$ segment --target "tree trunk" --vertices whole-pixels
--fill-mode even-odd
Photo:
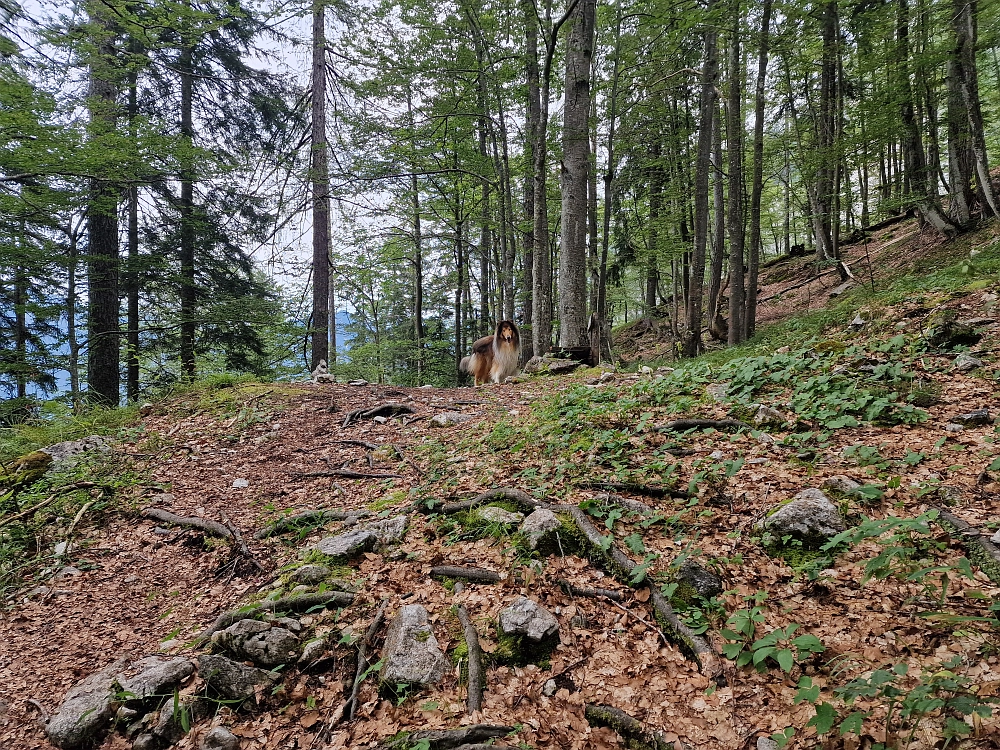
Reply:
[[[725,174],[723,160],[722,137],[722,118],[718,107],[716,107],[713,131],[713,166],[712,173],[713,195],[713,224],[708,306],[709,329],[713,337],[720,340],[727,335],[725,328],[726,324],[720,311],[721,305],[725,242],[725,207],[724,192]]]
[[[976,195],[972,187],[972,177],[975,172],[975,154],[973,150],[970,129],[970,119],[965,105],[960,78],[961,74],[961,64],[956,50],[955,58],[949,60],[947,68],[947,114],[948,136],[948,160],[950,191],[949,198],[949,218],[959,227],[966,227],[971,219],[972,208],[976,200]]]
[[[694,248],[691,256],[689,289],[687,311],[687,329],[685,333],[684,354],[690,357],[696,356],[701,348],[702,303],[708,230],[709,196],[709,175],[711,167],[712,132],[715,103],[715,87],[718,63],[716,42],[717,34],[715,27],[709,24],[704,33],[704,55],[699,106],[699,119],[696,164],[694,232]],[[715,6],[715,0],[708,0],[706,14],[710,18]]]
[[[116,408],[120,403],[119,347],[119,295],[118,196],[120,191],[107,181],[97,176],[91,178],[88,212],[88,396],[93,403]],[[100,2],[90,2],[88,10],[94,31],[93,45],[95,50],[90,62],[88,104],[90,137],[96,140],[114,134],[116,127],[116,73],[114,55],[114,34],[111,28],[110,11]]]
[[[648,246],[645,267],[644,314],[650,317],[654,316],[654,309],[657,303],[658,267],[660,240],[659,233],[663,220],[662,213],[664,186],[664,170],[661,162],[662,150],[660,142],[656,141],[650,146],[652,163],[647,171],[649,175],[648,186],[648,202],[649,206],[648,227]]]
[[[180,137],[184,145],[184,154],[181,159],[180,184],[180,353],[182,371],[185,380],[194,381],[196,374],[195,343],[197,294],[195,260],[194,175],[193,154],[194,135],[193,120],[193,51],[189,40],[182,40],[186,43],[181,49],[178,63],[181,91],[180,103],[181,111]]]
[[[742,57],[740,47],[740,21],[741,17],[740,0],[732,0],[732,11],[733,23],[729,49],[729,100],[727,109],[726,134],[728,156],[729,196],[727,218],[729,245],[730,308],[728,334],[728,343],[732,345],[742,342],[746,336],[745,317],[744,205],[743,201],[744,183],[743,151],[744,129],[742,110]]]
[[[757,77],[755,95],[755,108],[753,154],[753,169],[750,208],[750,228],[749,273],[745,320],[746,337],[750,338],[755,332],[759,264],[762,252],[761,227],[761,206],[763,183],[763,150],[764,142],[763,133],[765,114],[765,88],[769,49],[770,22],[772,6],[772,0],[763,0],[762,8]],[[866,203],[866,194],[861,201]]]
[[[533,307],[534,285],[533,281],[535,240],[534,235],[535,207],[534,165],[541,108],[538,57],[538,21],[532,0],[521,0],[521,8],[526,31],[525,65],[527,90],[526,119],[525,158],[531,169],[525,180],[523,204],[525,221],[523,270],[524,291],[523,312],[525,322],[533,324]]]
[[[311,125],[311,153],[312,159],[311,180],[313,225],[312,230],[312,258],[313,280],[311,369],[315,369],[322,360],[330,361],[329,345],[330,247],[330,211],[328,151],[326,132],[326,110],[327,76],[326,71],[325,0],[313,0],[312,12]]]
[[[126,398],[130,403],[139,399],[140,375],[139,349],[140,345],[139,328],[139,233],[138,210],[138,185],[132,182],[127,189],[128,211],[127,246],[127,336],[126,343],[127,355]],[[137,141],[137,121],[138,113],[137,90],[137,75],[135,71],[130,71],[128,85],[128,110],[130,137]]]

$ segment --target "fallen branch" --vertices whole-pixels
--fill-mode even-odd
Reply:
[[[305,511],[278,519],[254,534],[255,539],[265,539],[275,535],[289,531],[296,531],[308,524],[314,524],[318,525],[330,521],[344,521],[350,518],[359,518],[370,514],[370,511],[348,511],[326,510],[319,509]]]
[[[290,472],[292,475],[305,478],[318,478],[341,477],[352,479],[385,478],[402,478],[402,475],[391,473],[376,473],[358,472],[347,469],[334,469],[334,470],[318,472]]]
[[[28,516],[52,503],[58,496],[65,492],[80,489],[91,488],[97,486],[94,482],[78,482],[56,489],[49,497],[32,507],[16,514],[0,520],[0,528],[11,524],[23,518]]]
[[[674,420],[656,428],[657,432],[670,431],[681,431],[691,429],[730,429],[749,428],[749,425],[739,420],[731,419],[723,419],[719,420],[711,419],[687,418],[683,419]]]
[[[676,750],[674,743],[670,742],[659,732],[651,730],[630,715],[619,709],[607,705],[585,704],[585,717],[590,725],[611,728],[623,738],[627,747],[637,750]]]
[[[391,403],[370,408],[354,410],[347,415],[342,424],[342,428],[345,428],[356,422],[381,416],[389,418],[414,413],[412,408],[403,404]]]
[[[371,451],[378,450],[381,446],[367,441],[352,439],[345,439],[343,440],[336,440],[335,443],[339,444],[359,446]]]
[[[200,643],[211,637],[213,633],[226,628],[242,619],[253,619],[255,615],[261,612],[303,612],[315,607],[333,605],[346,606],[352,603],[355,597],[352,593],[341,591],[328,591],[285,597],[271,601],[267,601],[254,605],[235,610],[229,610],[219,615],[213,623],[196,637],[195,642]]]
[[[619,609],[652,631],[659,635],[660,638],[664,645],[669,645],[669,641],[663,631],[622,604],[611,599],[611,604]]]
[[[467,646],[468,660],[467,703],[468,713],[472,714],[481,709],[482,705],[482,698],[485,687],[482,652],[477,632],[464,607],[459,605],[457,609],[457,615],[462,626],[465,641]]]
[[[626,510],[632,511],[648,517],[652,515],[656,512],[654,508],[640,501],[615,495],[609,493],[602,497],[597,498],[597,500],[616,505]]]
[[[78,524],[87,511],[104,496],[102,491],[98,496],[89,501],[82,506],[74,517],[65,535],[65,539],[69,540]]]
[[[448,578],[461,579],[477,583],[496,583],[501,581],[500,575],[494,571],[481,568],[469,567],[447,566],[437,566],[431,568],[430,575],[436,578]]]
[[[990,538],[960,518],[940,508],[934,508],[938,513],[938,524],[958,540],[966,548],[968,555],[993,582],[1000,583],[1000,547],[993,543]]]
[[[376,612],[372,622],[367,629],[364,637],[359,644],[358,655],[355,677],[350,696],[345,707],[345,712],[349,721],[353,720],[355,716],[359,693],[363,674],[368,668],[367,652],[382,622],[390,600],[385,598],[380,605]]]
[[[721,678],[721,664],[708,641],[700,635],[693,632],[676,614],[665,597],[654,586],[650,588],[650,596],[657,618],[667,637],[698,664],[703,673],[715,679]],[[636,564],[623,553],[616,545],[612,544],[605,549],[603,536],[580,509],[570,505],[566,510],[571,516],[590,548],[592,559],[602,562],[607,570],[619,581],[631,585],[631,580]]]
[[[211,535],[226,539],[232,539],[232,532],[222,524],[212,520],[199,517],[183,517],[161,509],[149,507],[140,512],[142,516],[165,523],[178,526],[195,528]]]
[[[513,488],[495,488],[482,493],[476,497],[469,500],[443,504],[437,511],[446,514],[452,514],[469,510],[487,502],[498,500],[507,500],[516,504],[521,510],[530,513],[543,505],[523,491]]]
[[[230,532],[232,536],[232,541],[234,541],[238,551],[244,558],[248,560],[262,573],[268,572],[253,555],[247,546],[239,529],[229,521],[229,520],[223,513],[223,520],[226,527]]]
[[[622,592],[600,588],[584,587],[578,587],[571,584],[563,578],[556,582],[566,592],[574,596],[579,596],[591,598],[598,598],[603,597],[615,602],[620,602],[624,600],[624,596]]]
[[[428,741],[428,750],[455,750],[472,746],[482,745],[492,739],[500,738],[515,731],[514,727],[495,725],[472,725],[461,729],[447,730],[425,730],[403,733],[399,736],[385,740],[377,746],[381,750],[403,750],[411,747],[423,740]],[[495,750],[498,746],[490,745]]]

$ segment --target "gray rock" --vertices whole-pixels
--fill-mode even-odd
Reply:
[[[172,698],[166,701],[160,709],[156,717],[152,730],[152,735],[160,740],[160,747],[164,744],[172,745],[182,738],[187,732],[184,727],[190,727],[197,721],[209,715],[209,704],[199,696],[189,695],[179,695],[176,704]]]
[[[964,427],[960,424],[953,423],[945,424],[945,431],[951,433],[959,433],[964,431]]]
[[[761,433],[757,438],[758,442],[763,445],[773,445],[777,442],[774,437],[766,433]]]
[[[432,427],[447,427],[471,421],[473,417],[468,415],[457,412],[443,412],[436,415],[429,420]]]
[[[132,750],[160,750],[161,744],[161,740],[150,732],[136,736],[132,743]]]
[[[700,597],[708,599],[722,592],[723,586],[721,578],[711,571],[688,558],[679,567],[676,574],[677,579],[690,585]]]
[[[983,361],[967,353],[960,353],[954,361],[953,365],[955,369],[961,372],[967,372],[984,366]]]
[[[225,698],[232,700],[244,700],[254,695],[256,687],[270,687],[276,680],[278,675],[258,668],[247,666],[221,655],[204,654],[199,656],[198,665],[199,674],[209,686]]]
[[[404,605],[399,611],[388,627],[383,654],[385,664],[381,672],[381,680],[390,685],[402,683],[413,685],[427,685],[437,683],[443,676],[447,667],[447,662],[428,622],[428,612],[420,605]]]
[[[255,665],[267,668],[272,668],[284,664],[295,662],[298,658],[300,645],[297,637],[287,629],[272,627],[270,623],[248,619],[244,619],[225,629],[217,632],[212,637],[212,642],[221,648],[241,659],[252,661]]]
[[[504,634],[525,636],[531,640],[538,642],[556,635],[559,629],[558,620],[547,610],[528,598],[521,596],[501,611],[499,618],[500,628]]]
[[[202,739],[199,746],[200,750],[239,750],[241,741],[226,728],[221,726],[213,728]]]
[[[188,658],[180,657],[147,656],[130,665],[124,674],[134,674],[130,677],[121,676],[118,682],[123,692],[127,694],[129,700],[143,700],[150,697],[165,695],[172,692],[174,688],[194,673],[195,666]]]
[[[526,535],[530,548],[534,550],[546,545],[549,539],[557,532],[561,524],[555,513],[546,509],[537,509],[525,518],[521,526],[521,531]]]
[[[321,638],[310,641],[306,644],[298,661],[299,664],[308,664],[320,658],[326,652],[326,641]]]
[[[525,518],[524,514],[517,512],[511,512],[497,506],[484,506],[475,510],[480,518],[488,522],[507,525],[519,525]]]
[[[767,530],[778,542],[787,535],[799,541],[806,547],[816,547],[820,546],[845,528],[844,521],[838,509],[821,490],[812,488],[801,491],[788,503],[782,506],[762,521],[755,525],[756,530]]]
[[[957,415],[952,417],[952,422],[966,426],[974,426],[987,425],[992,423],[992,419],[988,408],[981,408],[968,413]]]
[[[366,523],[358,529],[361,531],[368,531],[375,534],[379,543],[384,544],[396,543],[400,541],[404,538],[408,524],[408,516],[404,515],[399,515],[394,517],[370,522]]]
[[[572,371],[579,367],[582,363],[573,360],[550,357],[545,357],[533,356],[526,364],[523,370],[526,374],[541,373],[558,374]]]
[[[327,566],[319,564],[307,564],[298,568],[292,573],[291,578],[295,581],[306,584],[318,584],[331,574],[331,569]]]
[[[777,742],[769,737],[761,736],[757,738],[756,746],[757,750],[779,750],[779,746]]]
[[[544,683],[542,690],[543,696],[550,697],[554,696],[557,691],[557,685],[555,679],[549,679]]]
[[[82,455],[88,453],[105,453],[110,451],[110,445],[106,439],[97,435],[93,435],[77,440],[59,442],[39,450],[52,456],[54,463],[63,462],[70,463]]]
[[[706,394],[714,401],[718,403],[724,403],[727,401],[728,383],[714,383],[706,386],[705,389]]]
[[[991,536],[989,541],[995,544],[1000,545],[1000,529]]]
[[[758,426],[769,425],[781,425],[786,422],[786,418],[784,414],[776,409],[765,405],[760,405],[757,410],[753,418],[753,423]]]
[[[114,693],[114,687],[118,676],[128,663],[128,658],[122,657],[98,672],[87,677],[69,690],[58,708],[45,724],[45,733],[51,743],[65,750],[81,747],[93,743],[99,734],[103,732],[111,721],[118,707]]]
[[[823,481],[822,488],[829,489],[846,495],[858,489],[862,485],[847,476],[841,475],[830,477]]]
[[[249,481],[245,478],[235,478],[232,483],[232,487],[240,489],[249,487]]]
[[[326,537],[308,550],[315,551],[333,558],[342,559],[351,558],[373,549],[379,541],[377,534],[372,531],[359,529],[350,531],[339,535]]]

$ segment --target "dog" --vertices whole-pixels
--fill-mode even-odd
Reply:
[[[479,339],[472,345],[472,354],[462,359],[460,365],[462,371],[472,374],[476,386],[490,382],[499,384],[517,372],[521,353],[520,339],[518,329],[513,322],[505,320],[498,324],[494,334]]]

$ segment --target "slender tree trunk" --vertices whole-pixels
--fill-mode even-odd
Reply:
[[[759,265],[762,252],[761,229],[761,207],[763,184],[763,134],[765,114],[765,88],[769,49],[770,22],[772,7],[772,0],[763,0],[761,15],[761,23],[755,101],[753,154],[753,169],[750,208],[750,228],[749,273],[745,321],[747,339],[754,335],[755,329]],[[866,196],[862,196],[862,203],[866,202]]]
[[[327,85],[325,19],[325,0],[313,0],[312,8],[311,129],[311,154],[312,158],[311,181],[312,203],[312,256],[313,278],[311,366],[314,370],[322,360],[330,361],[329,345],[330,249],[330,208],[328,154],[326,130],[326,107]]]
[[[743,151],[744,125],[742,110],[742,60],[740,36],[740,25],[741,15],[740,0],[733,0],[731,8],[733,19],[729,49],[729,100],[727,109],[726,134],[728,155],[729,195],[727,218],[729,243],[730,279],[730,309],[728,333],[728,343],[732,345],[742,342],[746,336],[745,313],[744,205],[743,201],[744,183]]]
[[[117,408],[120,400],[119,293],[118,196],[120,192],[115,186],[98,176],[91,178],[88,211],[88,397],[96,404]],[[114,55],[114,33],[111,28],[110,11],[101,3],[95,1],[88,3],[88,11],[94,30],[94,51],[90,63],[88,104],[90,137],[96,140],[114,134],[116,127],[116,74]]]
[[[16,396],[20,399],[26,399],[28,376],[27,349],[28,335],[26,310],[28,291],[28,277],[23,264],[23,260],[19,259],[14,265],[14,306],[15,328],[15,365],[14,376],[16,387]],[[25,241],[22,222],[22,230],[18,241],[21,246],[21,259],[25,257],[23,246]]]
[[[526,31],[525,64],[527,91],[526,118],[525,159],[530,171],[525,180],[523,204],[525,221],[523,273],[524,289],[523,313],[525,321],[533,326],[534,314],[533,300],[534,294],[534,260],[535,240],[534,233],[535,211],[535,172],[536,150],[541,108],[538,57],[538,22],[532,0],[521,0],[521,9]],[[533,346],[534,334],[530,341],[524,341],[526,347]]]
[[[713,337],[720,340],[726,337],[726,323],[721,314],[721,305],[725,242],[725,214],[724,185],[726,179],[723,160],[722,135],[722,117],[718,107],[716,107],[713,128],[713,162],[712,173],[713,195],[713,224],[708,306],[709,329]]]
[[[647,170],[649,176],[648,187],[649,214],[648,219],[648,247],[645,265],[644,314],[651,318],[654,314],[654,309],[657,303],[658,269],[660,241],[660,230],[663,220],[662,213],[665,171],[661,163],[662,155],[662,145],[658,140],[651,145],[651,163]]]
[[[69,350],[69,358],[68,367],[70,378],[70,391],[72,403],[75,411],[80,405],[79,358],[79,347],[76,316],[77,296],[76,286],[79,244],[79,230],[71,224],[68,228],[69,245],[68,256],[66,305],[67,309],[67,342]]]
[[[181,160],[180,184],[180,356],[183,375],[186,380],[193,381],[196,375],[196,363],[195,352],[197,289],[195,259],[194,175],[193,154],[194,135],[193,120],[193,52],[191,40],[183,39],[179,58],[178,67],[180,75],[181,95],[180,101],[181,111],[180,135],[186,150]]]
[[[690,357],[696,356],[701,348],[702,303],[708,230],[709,198],[709,177],[711,166],[712,132],[715,103],[715,87],[718,63],[716,42],[717,33],[715,28],[709,24],[704,33],[704,56],[701,82],[695,188],[694,247],[691,257],[689,290],[687,310],[687,329],[685,333],[684,354]],[[706,14],[710,17],[715,6],[715,0],[708,0]]]
[[[140,323],[139,314],[139,233],[138,210],[138,185],[134,182],[127,188],[128,214],[127,241],[128,272],[127,277],[127,336],[126,399],[131,402],[138,400],[140,388],[140,373],[139,350],[140,346],[139,327]],[[130,71],[128,83],[128,111],[130,135],[137,142],[137,122],[138,113],[137,90],[137,75],[135,71]]]
[[[494,319],[490,303],[490,255],[492,247],[491,204],[491,188],[489,180],[485,175],[481,181],[481,193],[482,197],[479,254],[480,276],[480,295],[481,315],[479,329],[482,335],[493,328]],[[477,96],[480,115],[477,124],[477,135],[480,157],[484,171],[490,160],[487,137],[487,121],[489,117],[484,67],[485,63],[482,44],[477,44]]]

